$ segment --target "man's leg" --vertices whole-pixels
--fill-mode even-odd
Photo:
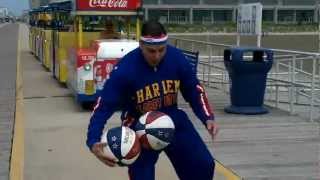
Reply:
[[[155,164],[157,161],[159,156],[159,152],[155,151],[142,149],[142,150],[139,157],[138,158],[133,164],[128,167],[128,171],[130,180],[154,180],[155,178]]]
[[[173,142],[164,150],[171,161],[175,169],[178,176],[181,180],[212,180],[213,178],[215,165],[214,160],[198,133],[196,131],[191,122],[187,116],[183,111],[179,110],[170,117],[175,119],[175,121],[179,121],[179,126],[175,134],[175,138]]]

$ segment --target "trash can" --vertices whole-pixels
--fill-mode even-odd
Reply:
[[[267,73],[271,69],[273,61],[273,51],[267,49],[259,48],[232,48],[224,50],[224,64],[229,74],[230,84],[230,95],[231,105],[226,107],[225,108],[225,112],[229,113],[244,114],[261,114],[268,113],[268,110],[263,106],[264,102],[264,97],[266,85]]]

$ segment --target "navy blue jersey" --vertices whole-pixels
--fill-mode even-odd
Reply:
[[[87,137],[87,144],[90,149],[94,143],[99,141],[106,122],[116,110],[127,110],[134,118],[138,118],[143,114],[149,111],[159,110],[159,111],[172,108],[177,108],[177,102],[178,92],[181,92],[185,100],[189,103],[197,117],[204,123],[208,120],[213,120],[214,117],[210,107],[204,90],[196,76],[192,71],[191,66],[181,51],[174,47],[167,45],[167,50],[165,55],[157,67],[151,67],[145,60],[140,48],[135,49],[122,58],[122,59],[114,69],[111,74],[102,91],[91,117]]]

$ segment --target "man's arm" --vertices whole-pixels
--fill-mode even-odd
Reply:
[[[181,88],[181,92],[184,98],[190,105],[196,115],[202,122],[206,127],[208,131],[208,132],[212,135],[213,139],[218,132],[218,128],[217,124],[214,120],[214,114],[210,105],[204,88],[200,83],[197,77],[196,78],[196,73],[194,73],[190,64],[183,54],[181,52],[181,55],[178,55],[178,59],[180,59],[180,66]]]
[[[204,88],[200,83],[197,77],[196,78],[196,73],[193,72],[191,65],[182,53],[178,53],[178,57],[180,64],[179,71],[181,83],[181,92],[184,98],[190,105],[197,117],[201,120],[203,124],[206,124],[207,119],[208,120],[214,120],[214,115],[212,111],[211,107],[208,101]]]
[[[124,100],[125,95],[125,91],[127,87],[128,80],[120,67],[112,72],[111,76],[106,82],[104,87],[99,97],[92,113],[88,127],[87,136],[87,140],[86,142],[91,151],[93,145],[98,142],[99,142],[105,125],[107,121],[113,114],[122,104]]]
[[[122,106],[126,92],[128,80],[123,72],[125,70],[115,68],[115,69],[111,74],[110,79],[107,80],[100,96],[97,101],[97,103],[92,113],[88,127],[86,144],[94,155],[102,162],[107,165],[111,167],[115,166],[116,162],[116,159],[111,159],[104,155],[103,147],[105,147],[107,143],[101,143],[101,136],[105,125],[107,121],[112,115],[112,114]]]

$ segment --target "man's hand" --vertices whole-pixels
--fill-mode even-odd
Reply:
[[[207,120],[206,123],[206,127],[209,133],[212,137],[213,142],[214,141],[218,133],[219,128],[218,127],[217,123],[213,120]]]
[[[93,145],[91,150],[94,155],[102,162],[108,166],[113,167],[116,165],[116,159],[111,159],[105,156],[103,151],[103,147],[106,146],[106,143],[102,143],[98,142]]]

